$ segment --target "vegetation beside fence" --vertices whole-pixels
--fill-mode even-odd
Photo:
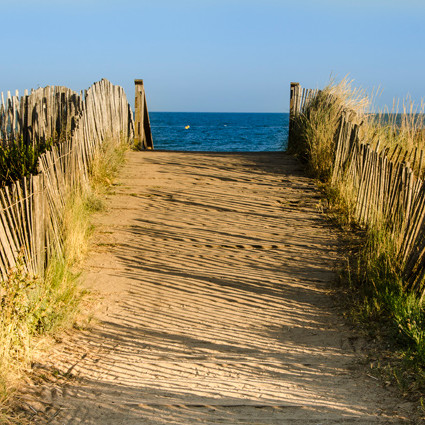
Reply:
[[[415,114],[395,115],[396,119],[388,119],[388,114],[375,115],[367,112],[368,100],[364,93],[354,89],[344,80],[339,84],[332,84],[322,90],[308,91],[293,83],[291,87],[291,115],[290,134],[288,150],[307,162],[312,173],[321,180],[329,202],[338,213],[338,219],[354,227],[361,236],[356,257],[346,258],[349,265],[345,279],[356,291],[352,299],[356,316],[364,322],[370,330],[377,329],[400,348],[401,357],[410,362],[414,372],[411,377],[419,387],[425,384],[425,347],[425,183],[422,178],[425,140],[424,126],[419,123],[420,115]],[[394,375],[393,379],[403,381]]]
[[[53,331],[70,321],[77,308],[81,294],[76,285],[72,269],[84,251],[89,225],[88,214],[100,204],[95,198],[96,187],[109,180],[122,156],[123,147],[133,141],[134,131],[132,112],[122,88],[103,80],[92,85],[85,93],[78,94],[62,87],[39,89],[21,97],[11,97],[0,105],[0,132],[3,151],[28,152],[24,156],[30,165],[21,166],[21,178],[0,188],[0,271],[1,283],[0,294],[2,310],[0,316],[0,400],[5,400],[16,376],[28,365],[36,336]]]

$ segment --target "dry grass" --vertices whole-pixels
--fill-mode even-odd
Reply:
[[[385,148],[393,149],[397,146],[401,147],[406,150],[411,150],[415,148],[424,149],[425,145],[424,118],[424,103],[419,106],[415,105],[411,98],[408,97],[401,102],[401,107],[399,101],[394,101],[391,110],[387,107],[375,114],[369,114],[364,122],[367,124],[364,128],[364,137],[367,137],[371,143],[376,143],[379,139],[384,149]]]
[[[361,128],[360,134],[361,140],[370,144],[375,148],[379,144],[379,151],[385,151],[388,157],[397,162],[404,162],[408,163],[418,176],[423,178],[425,169],[425,127],[424,103],[417,107],[409,97],[403,100],[400,108],[400,102],[394,102],[392,109],[385,108],[376,114],[369,114],[364,117],[364,124]]]
[[[300,114],[293,120],[296,133],[290,151],[306,161],[310,170],[320,181],[334,215],[340,223],[349,224],[352,231],[358,229],[354,213],[357,197],[357,186],[347,178],[332,183],[333,162],[339,126],[342,114],[349,114],[351,120],[361,124],[359,135],[360,142],[374,146],[380,141],[380,149],[386,151],[395,161],[410,161],[416,170],[423,172],[419,151],[425,147],[425,136],[422,105],[418,111],[411,102],[403,102],[401,115],[395,103],[391,113],[385,111],[375,115],[368,113],[372,101],[362,90],[353,89],[350,81],[344,80],[338,84],[332,83],[317,94]],[[401,275],[402,265],[397,261],[400,241],[403,235],[392,232],[385,217],[379,217],[362,230],[362,237],[354,256],[349,258],[342,282],[349,288],[352,320],[364,325],[364,329],[376,336],[381,335],[386,342],[391,342],[397,359],[403,359],[402,366],[399,361],[394,369],[394,375],[407,377],[395,383],[413,392],[425,387],[425,304],[418,294],[406,291]]]
[[[363,115],[367,109],[369,102],[363,91],[352,88],[352,82],[344,78],[339,84],[331,83],[318,93],[307,105],[303,113],[298,115],[294,123],[296,137],[292,138],[291,143],[288,147],[289,152],[295,154],[306,161],[312,173],[321,180],[327,182],[331,176],[336,142],[341,116],[345,111],[353,116],[358,115]]]
[[[106,139],[100,150],[96,153],[90,170],[92,186],[95,192],[101,192],[102,194],[104,188],[110,186],[114,177],[123,163],[125,156],[125,152],[130,148],[127,142],[121,139],[120,140]]]
[[[77,282],[78,274],[75,269],[87,253],[88,241],[92,228],[90,221],[90,215],[102,206],[101,198],[106,186],[110,185],[124,158],[124,153],[128,146],[124,143],[108,140],[95,157],[91,169],[91,187],[78,188],[69,194],[62,222],[61,229],[64,250],[62,254],[49,259],[49,264],[44,276],[32,276],[25,271],[23,264],[18,264],[16,268],[10,271],[8,279],[1,283],[0,300],[1,304],[0,327],[0,423],[16,423],[17,419],[8,411],[9,399],[29,369],[31,361],[37,354],[41,347],[45,347],[46,337],[72,326],[75,322],[83,292]]]

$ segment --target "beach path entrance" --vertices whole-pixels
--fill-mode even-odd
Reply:
[[[129,153],[127,162],[108,197],[106,210],[97,214],[93,247],[85,264],[84,280],[97,301],[97,320],[87,329],[65,336],[52,355],[42,361],[44,370],[54,372],[38,395],[43,416],[37,415],[41,423],[73,425],[78,424],[128,425],[153,424],[279,424],[404,423],[401,402],[393,398],[362,366],[364,342],[344,325],[331,291],[336,265],[341,259],[337,234],[323,214],[323,202],[313,180],[305,177],[298,163],[285,153],[208,153],[151,151]]]

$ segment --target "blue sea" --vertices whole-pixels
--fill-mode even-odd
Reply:
[[[289,114],[285,113],[199,113],[149,112],[154,145],[155,150],[202,151],[231,152],[280,151],[286,150],[289,126]]]

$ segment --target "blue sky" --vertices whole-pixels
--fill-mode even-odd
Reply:
[[[348,74],[356,86],[371,90],[380,86],[382,92],[377,105],[392,104],[393,98],[402,98],[409,94],[419,103],[425,95],[425,2],[412,0],[397,1],[387,0],[177,0],[130,1],[64,0],[0,1],[2,59],[0,63],[0,91],[13,90],[49,85],[64,85],[76,90],[87,88],[95,81],[105,78],[124,87],[132,104],[134,93],[134,78],[144,78],[150,111],[279,112],[288,111],[290,81],[297,81],[309,88],[323,87],[332,75],[338,79]]]

